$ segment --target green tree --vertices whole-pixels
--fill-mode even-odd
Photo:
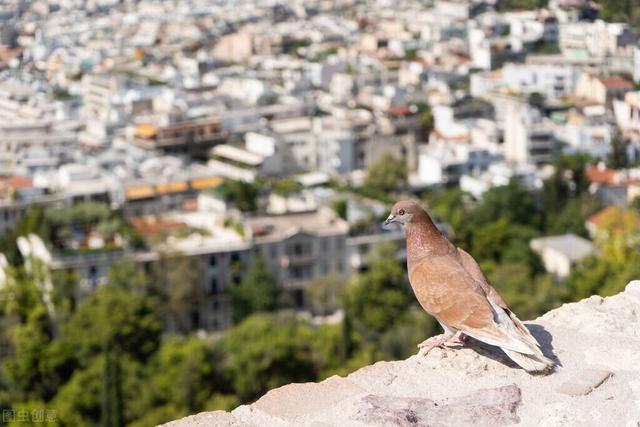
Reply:
[[[473,210],[473,217],[472,221],[476,224],[485,224],[492,221],[504,218],[513,223],[517,223],[523,225],[528,225],[534,228],[539,228],[542,222],[541,215],[533,197],[517,180],[511,179],[507,185],[492,188],[484,194],[481,201]]]
[[[164,319],[168,328],[177,332],[186,333],[200,326],[192,324],[192,312],[198,309],[198,305],[204,298],[205,292],[202,281],[202,267],[198,258],[188,256],[175,252],[161,252],[157,261],[154,265],[153,274],[154,278],[152,291],[156,297],[158,308]],[[145,279],[141,275],[138,280],[141,284]],[[136,279],[136,275],[131,275],[132,280]],[[117,279],[116,283],[121,282]]]
[[[218,190],[227,201],[231,202],[240,210],[244,212],[255,212],[257,208],[257,199],[259,191],[259,184],[227,179],[219,188]]]
[[[530,10],[534,9],[545,8],[547,4],[547,0],[499,0],[497,3],[497,8],[499,11],[522,10]]]
[[[274,182],[272,187],[274,192],[282,196],[288,196],[300,192],[302,187],[300,183],[296,180],[286,178],[288,179],[279,179]]]
[[[231,295],[234,319],[237,323],[252,313],[263,311],[275,311],[278,307],[279,287],[268,266],[261,255],[257,255],[253,260],[252,264],[240,283],[236,285],[231,285],[227,292]]]
[[[619,134],[616,134],[611,141],[611,151],[608,155],[607,160],[607,166],[612,169],[621,169],[627,167],[629,164],[629,160],[627,154],[627,144],[622,138]]]
[[[136,265],[133,261],[124,259],[116,262],[110,268],[108,276],[108,282],[111,286],[123,289],[129,291],[139,292],[146,291],[149,284],[149,278],[140,265]]]
[[[564,296],[564,290],[552,279],[551,275],[543,274],[533,276],[533,272],[527,264],[522,262],[506,262],[496,266],[489,274],[489,279],[513,311],[522,319],[533,319],[560,305]]]
[[[431,108],[425,104],[419,113],[419,118],[420,130],[422,137],[423,141],[428,141],[430,134],[434,128],[434,120]]]
[[[71,317],[60,329],[60,336],[50,348],[48,358],[53,360],[60,359],[55,365],[68,366],[67,377],[56,393],[52,405],[59,409],[60,419],[66,425],[91,425],[99,423],[114,425],[121,425],[137,418],[148,408],[141,407],[138,402],[143,392],[145,379],[144,368],[160,345],[161,323],[150,301],[141,294],[108,284],[99,288],[82,303]]]
[[[365,181],[365,185],[381,192],[392,192],[406,188],[408,171],[404,159],[398,158],[389,153],[385,153],[377,162],[368,167]]]
[[[569,200],[561,211],[554,216],[550,216],[547,220],[546,228],[548,234],[554,235],[568,233],[572,233],[587,238],[588,234],[585,224],[589,216],[595,212],[600,206],[599,200],[584,196],[579,198],[573,198]]]
[[[149,381],[147,389],[140,399],[146,408],[155,408],[144,416],[145,423],[138,421],[142,425],[155,425],[204,410],[230,410],[238,404],[237,399],[232,395],[230,386],[223,376],[222,368],[223,358],[219,340],[205,339],[192,335],[188,337],[178,336],[171,336],[164,339],[160,347],[148,364]]]
[[[544,110],[544,108],[546,100],[544,95],[539,92],[532,92],[528,97],[528,103],[542,111]]]
[[[409,301],[408,289],[405,270],[396,259],[396,249],[394,245],[381,245],[376,248],[370,262],[369,270],[354,277],[347,286],[345,306],[350,325],[357,342],[375,342],[380,335],[390,329],[408,305]]]
[[[313,361],[313,350],[314,334],[312,329],[290,312],[280,312],[275,314],[256,314],[249,317],[225,334],[222,345],[226,356],[224,363],[225,370],[237,394],[242,401],[250,400],[273,388],[292,382],[312,381],[316,379],[318,370]]]
[[[104,353],[104,343],[109,342],[120,351],[141,362],[145,362],[159,347],[161,328],[161,322],[150,301],[139,294],[109,285],[103,285],[85,300],[67,323],[63,326],[60,337],[64,344],[73,348],[81,366],[85,364],[94,357]]]
[[[328,274],[317,279],[305,286],[305,300],[312,313],[320,315],[328,315],[336,311],[340,306],[340,301],[342,293],[345,287],[345,281],[344,277],[334,274]]]
[[[103,383],[102,403],[101,414],[101,424],[105,427],[120,427],[124,426],[124,420],[122,394],[122,383],[120,361],[117,350],[113,350],[111,343],[106,343],[105,348],[105,356]]]
[[[597,0],[596,2],[600,7],[598,17],[608,22],[622,22],[627,23],[637,29],[640,29],[640,6],[635,0]]]
[[[78,276],[73,270],[56,270],[51,272],[52,288],[52,300],[55,307],[56,319],[59,323],[69,317],[75,310],[78,304],[79,293],[78,286]]]
[[[340,323],[336,324],[322,324],[315,329],[315,336],[312,342],[312,355],[314,364],[318,370],[318,381],[333,375],[343,375],[349,373],[344,370],[347,359],[346,353],[343,352],[343,325]]]
[[[28,210],[25,216],[18,221],[15,227],[7,231],[0,239],[0,252],[5,255],[10,265],[17,266],[22,264],[23,260],[21,255],[17,247],[17,240],[19,236],[25,236],[32,233],[42,236],[49,236],[51,233],[51,228],[45,218],[45,210],[40,206],[32,205]]]
[[[347,219],[347,214],[348,202],[344,199],[340,199],[333,202],[332,201],[331,207],[338,216],[343,219]]]
[[[7,329],[2,331],[10,354],[0,361],[0,384],[6,384],[10,399],[14,401],[47,400],[51,398],[59,384],[59,380],[52,371],[46,368],[52,364],[44,362],[48,360],[48,351],[54,336],[54,325],[43,299],[35,279],[31,273],[27,273],[23,268],[8,268],[6,280],[0,292],[1,313]],[[32,269],[37,269],[35,262]]]
[[[417,344],[429,337],[440,333],[440,327],[434,318],[428,314],[418,304],[411,304],[407,309],[403,311],[399,318],[391,328],[380,336],[379,343],[377,350],[381,353],[383,359],[403,359],[408,357],[417,352]]]
[[[10,340],[12,348],[11,355],[3,360],[1,366],[1,376],[2,380],[10,391],[11,397],[17,401],[38,400],[45,400],[50,398],[54,395],[57,384],[41,366],[42,360],[46,358],[48,348],[52,339],[52,325],[44,304],[34,308],[24,322],[14,326],[10,332]]]
[[[629,281],[640,277],[640,213],[632,210],[624,211],[615,207],[610,207],[605,213],[595,240],[599,253],[584,260],[571,274],[567,280],[567,286],[570,291],[568,299],[575,300],[582,299],[594,294],[605,296],[612,295],[622,291]]]

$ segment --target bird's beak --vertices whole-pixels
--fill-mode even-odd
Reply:
[[[384,221],[383,225],[386,226],[387,226],[392,223],[395,222],[395,215],[391,214],[390,214],[386,220]]]

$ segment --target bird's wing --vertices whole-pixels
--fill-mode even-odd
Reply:
[[[483,342],[526,354],[533,354],[537,349],[537,343],[523,325],[523,332],[516,322],[512,321],[508,310],[499,306],[489,298],[482,285],[466,269],[455,254],[424,258],[409,273],[410,281],[419,302],[427,312],[449,326]],[[532,343],[536,349],[531,348]]]
[[[506,312],[519,331],[528,338],[529,341],[538,344],[534,337],[530,333],[528,329],[524,325],[510,309],[499,294],[486,277],[478,264],[472,256],[461,248],[457,248],[461,263],[465,269],[480,285],[487,295],[489,301],[501,308]]]
[[[507,309],[508,307],[501,297],[488,280],[478,264],[472,256],[464,250],[458,247],[457,250],[462,264],[465,269],[481,286],[489,299],[499,306]]]
[[[482,328],[491,324],[493,320],[493,313],[485,292],[477,281],[475,281],[453,254],[431,257],[426,258],[415,264],[409,272],[410,282],[418,300],[424,309],[439,320],[453,328],[460,330],[464,327]]]

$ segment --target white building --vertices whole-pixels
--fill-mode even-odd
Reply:
[[[486,170],[495,158],[487,149],[473,146],[466,143],[454,143],[436,142],[418,148],[418,164],[417,173],[411,180],[413,185],[420,186],[439,185],[458,182],[462,176],[467,174],[476,175]]]
[[[485,97],[488,93],[501,90],[524,95],[539,93],[550,99],[556,99],[573,94],[579,77],[579,73],[576,67],[567,63],[549,64],[524,64],[508,63],[500,70],[482,72],[472,74],[470,78],[470,92],[473,97]]]
[[[524,102],[515,100],[510,102],[506,109],[504,143],[504,156],[507,161],[521,165],[532,163],[538,164],[550,162],[553,158],[556,142],[555,131],[553,123],[546,119],[535,109],[529,106]]]
[[[560,65],[546,64],[542,65],[524,64],[517,64],[509,63],[504,66],[502,70],[502,76],[505,87],[512,91],[525,94],[539,93],[550,99],[554,99],[569,95],[573,93],[579,75],[577,70],[573,66],[564,64]]]
[[[586,54],[595,57],[615,56],[633,54],[629,49],[629,38],[630,32],[629,25],[625,23],[608,23],[601,20],[597,20],[593,22],[573,22],[561,24],[559,28],[559,45],[561,50],[566,54],[578,56]]]
[[[636,139],[640,140],[640,91],[636,91],[634,92],[627,92],[624,97],[624,100],[613,99],[613,109],[617,124],[623,133],[629,135],[635,135]]]
[[[535,166],[531,165],[511,166],[503,162],[499,162],[490,165],[486,171],[478,175],[463,175],[460,179],[460,188],[464,191],[473,195],[476,199],[480,199],[484,193],[492,188],[507,185],[511,179],[515,179],[525,188],[532,190],[537,190],[542,188],[543,180]]]
[[[558,126],[556,132],[557,138],[567,145],[563,151],[571,153],[580,152],[587,153],[596,158],[605,159],[611,149],[611,142],[613,134],[613,129],[606,119],[606,109],[600,105],[583,107],[582,114],[570,114],[566,123],[562,126]]]
[[[576,264],[586,257],[596,252],[596,250],[593,244],[588,240],[573,234],[567,234],[563,235],[537,238],[531,240],[530,245],[532,249],[540,255],[547,271],[559,277],[567,277]]]

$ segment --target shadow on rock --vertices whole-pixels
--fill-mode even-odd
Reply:
[[[552,343],[553,339],[552,335],[541,325],[530,324],[526,326],[539,343],[543,354],[552,361],[554,365],[551,370],[542,374],[552,374],[558,366],[563,366],[554,352]],[[499,362],[509,367],[517,369],[522,369],[514,362],[499,348],[495,346],[489,345],[469,337],[469,342],[464,346],[473,350],[477,353],[483,356]]]
[[[527,324],[526,326],[539,343],[542,351],[545,356],[551,360],[554,364],[554,369],[558,366],[563,366],[559,359],[554,352],[552,343],[553,341],[553,337],[542,325],[532,324]]]

